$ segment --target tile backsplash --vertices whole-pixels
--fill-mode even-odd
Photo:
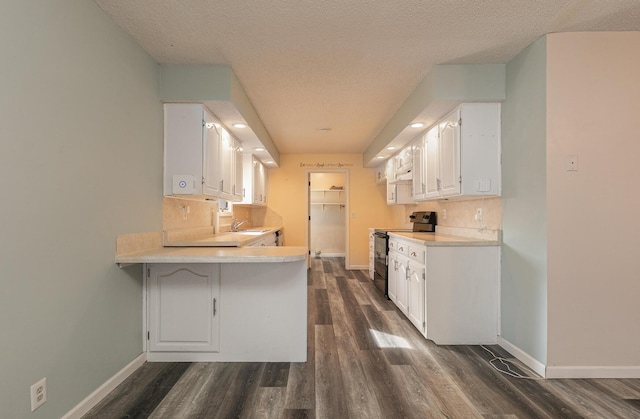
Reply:
[[[186,199],[178,197],[171,197],[167,196],[163,198],[163,230],[167,231],[171,230],[192,228],[209,226],[213,226],[213,216],[218,209],[218,201],[196,200]]]
[[[440,226],[496,230],[501,230],[502,217],[501,208],[501,200],[498,196],[489,198],[476,198],[464,200],[451,200],[429,201],[423,202],[413,205],[404,205],[404,219],[400,221],[405,226],[410,227],[409,216],[413,211],[435,211],[437,214],[437,224]],[[475,216],[480,207],[483,213],[483,217],[482,221],[476,221]]]

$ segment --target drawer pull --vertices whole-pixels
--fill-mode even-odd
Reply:
[[[400,251],[404,251],[404,248],[402,247],[399,248]]]
[[[412,252],[411,255],[411,256],[416,257],[417,257],[417,256],[416,252]]]

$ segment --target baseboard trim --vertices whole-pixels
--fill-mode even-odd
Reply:
[[[348,270],[368,270],[368,265],[349,265],[351,266],[347,267]]]
[[[504,349],[536,373],[542,377],[546,378],[546,366],[518,347],[505,339],[501,336],[498,336],[498,345]]]
[[[67,413],[61,419],[79,419],[98,403],[136,370],[146,362],[146,353],[142,353],[122,369],[104,383]]]
[[[640,366],[554,366],[547,366],[546,371],[547,373],[546,378],[567,378],[571,379],[586,378],[594,379],[605,378],[616,378],[620,379],[624,378],[635,379],[640,378]]]

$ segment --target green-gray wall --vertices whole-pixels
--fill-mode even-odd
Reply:
[[[158,65],[102,12],[92,0],[5,0],[0,3],[0,49],[3,61],[0,77],[0,238],[0,416],[7,418],[52,418],[62,416],[142,352],[141,336],[142,298],[140,266],[120,270],[114,263],[116,235],[123,233],[161,230],[162,164],[162,108],[158,96]],[[41,378],[47,377],[48,402],[31,414],[28,387]]]
[[[547,361],[547,244],[546,195],[546,36],[531,45],[506,65],[506,99],[503,105],[502,122],[502,159],[503,163],[502,186],[503,245],[502,250],[501,295],[501,336],[506,340],[543,364]]]

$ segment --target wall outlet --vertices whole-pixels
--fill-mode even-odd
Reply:
[[[32,412],[38,408],[47,401],[46,382],[46,376],[31,386],[30,388],[31,400],[31,410]]]
[[[474,217],[476,221],[482,221],[483,217],[483,208],[477,208],[476,212],[475,217]]]

